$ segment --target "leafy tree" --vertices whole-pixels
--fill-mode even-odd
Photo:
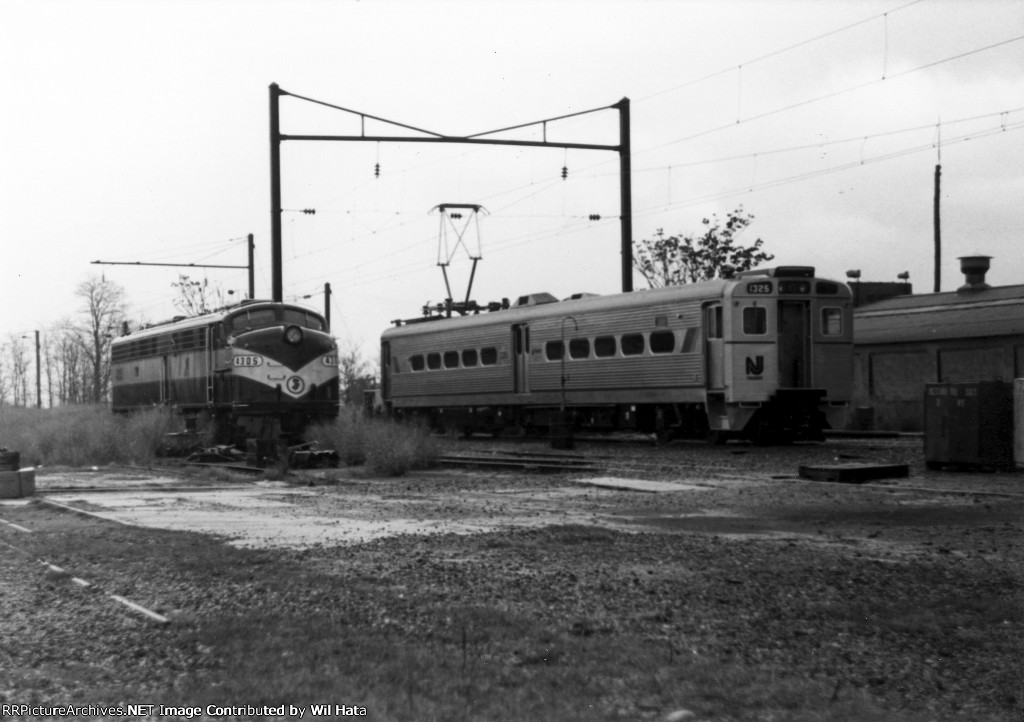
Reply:
[[[737,272],[748,270],[773,259],[774,255],[762,251],[763,240],[758,239],[750,246],[738,245],[735,237],[750,224],[754,217],[739,206],[722,222],[717,215],[702,219],[704,230],[701,235],[666,236],[663,229],[657,229],[654,239],[634,241],[634,265],[652,288],[698,282],[718,278],[732,278]]]

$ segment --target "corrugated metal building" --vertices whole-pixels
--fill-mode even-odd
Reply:
[[[954,292],[895,297],[858,308],[854,318],[854,423],[872,424],[877,429],[919,431],[923,429],[923,397],[925,383],[1000,380],[1007,381],[1024,376],[1024,284],[992,288],[983,280],[990,264],[988,256],[970,256],[959,259],[967,282]]]

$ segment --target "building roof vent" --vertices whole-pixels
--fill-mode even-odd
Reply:
[[[959,257],[961,267],[961,271],[965,276],[966,284],[957,289],[957,293],[967,293],[986,290],[992,287],[985,282],[985,275],[990,267],[991,256],[981,255]]]

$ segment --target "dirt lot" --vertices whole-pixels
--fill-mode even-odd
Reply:
[[[39,474],[36,501],[0,505],[4,621],[0,623],[1,667],[21,671],[0,681],[0,704],[53,703],[61,699],[161,699],[170,704],[250,700],[301,705],[345,696],[362,698],[370,719],[1015,720],[1022,719],[1024,474],[927,471],[920,457],[919,439],[853,439],[775,449],[744,446],[580,444],[577,452],[596,458],[602,471],[571,474],[439,469],[395,479],[373,479],[348,469],[295,473],[280,482],[106,470]],[[377,648],[393,650],[385,661],[365,650],[360,671],[330,656],[329,672],[315,642],[288,651],[290,666],[309,670],[301,681],[278,687],[242,662],[256,655],[246,622],[256,615],[277,621],[310,618]],[[907,463],[910,476],[856,485],[806,481],[796,475],[801,464]],[[80,591],[63,576],[85,580],[171,620],[164,625]],[[416,683],[395,681],[390,671],[397,654]],[[486,449],[503,446],[475,440],[459,448]],[[69,514],[40,498],[92,514]],[[125,666],[125,653],[146,663]]]

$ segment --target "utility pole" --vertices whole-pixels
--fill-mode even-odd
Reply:
[[[41,408],[41,369],[40,334],[39,330],[35,330],[35,344],[36,366],[36,389],[37,393],[36,404],[37,408]]]
[[[934,186],[934,205],[933,214],[934,236],[934,286],[933,291],[938,294],[941,290],[941,239],[940,216],[940,190],[941,164],[935,165]]]
[[[248,296],[251,301],[255,298],[254,256],[254,234],[249,233],[247,237],[248,247]]]
[[[325,310],[324,313],[327,326],[327,331],[329,332],[331,328],[331,286],[329,282],[326,282],[324,288],[325,297],[324,306]]]
[[[621,257],[621,287],[623,292],[631,292],[633,288],[632,278],[633,270],[632,241],[631,157],[630,142],[630,100],[626,96],[613,106],[619,109],[620,117],[620,141],[619,145],[620,169]]]
[[[283,285],[281,264],[282,244],[280,153],[281,139],[279,113],[279,98],[282,92],[276,82],[269,85],[270,107],[270,166],[271,188],[271,217],[272,301],[279,303],[283,301]]]

